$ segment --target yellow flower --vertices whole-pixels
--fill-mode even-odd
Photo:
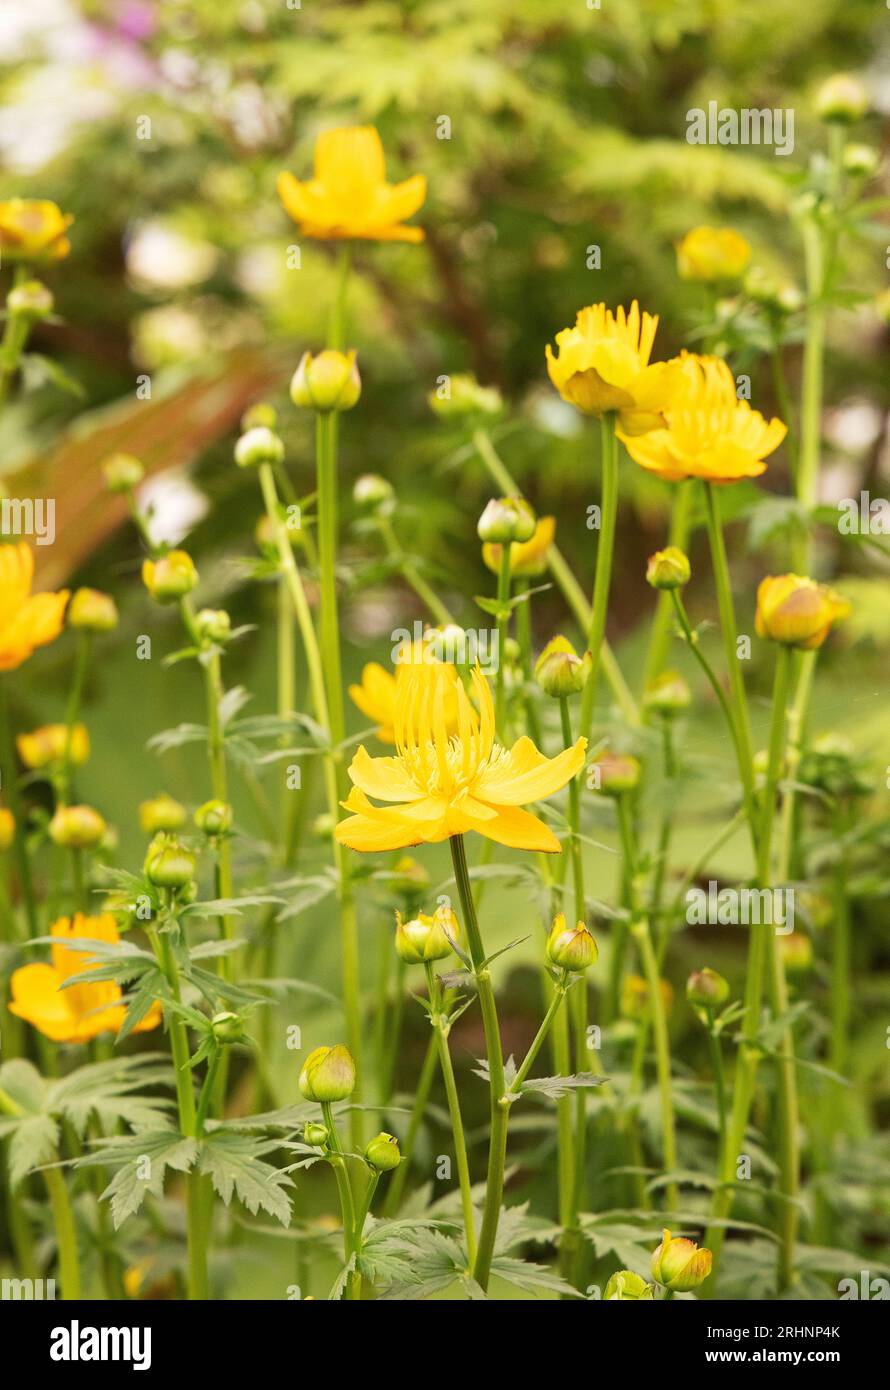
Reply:
[[[675,363],[649,363],[659,318],[640,311],[636,300],[628,312],[621,305],[614,314],[601,303],[579,311],[574,328],[564,329],[555,336],[559,355],[553,353],[549,344],[546,348],[548,371],[552,382],[563,398],[585,413],[600,416],[610,412],[617,413],[624,430],[631,434],[642,433],[663,424],[663,412],[670,398],[675,369]]]
[[[556,524],[554,516],[545,516],[538,519],[534,535],[526,542],[511,542],[510,559],[510,571],[513,576],[524,576],[528,577],[543,574],[547,568],[550,548],[554,541]],[[502,550],[501,544],[496,542],[486,542],[482,548],[482,557],[486,567],[494,573],[499,575]]]
[[[421,662],[431,662],[435,660],[428,637],[419,642],[404,642],[398,649],[396,673],[389,672],[377,662],[367,663],[362,669],[361,684],[353,684],[348,687],[348,693],[359,710],[377,724],[376,735],[383,742],[391,744],[395,742],[394,730],[397,682],[399,674],[405,666]],[[451,733],[456,727],[456,704],[452,698],[447,709]]]
[[[22,763],[31,770],[41,769],[53,762],[61,761],[65,756],[69,738],[67,726],[63,724],[51,724],[17,736],[16,744]],[[88,760],[90,751],[89,733],[83,724],[74,724],[71,729],[68,759],[72,765],[81,765]]]
[[[15,819],[12,812],[8,808],[0,807],[0,852],[6,851],[12,846],[15,836]]]
[[[32,655],[35,648],[51,643],[61,632],[69,592],[65,590],[54,593],[31,594],[34,566],[32,553],[28,545],[23,542],[16,545],[0,545],[0,671],[18,668]]]
[[[738,399],[735,381],[726,363],[720,359],[684,353],[676,362],[675,391],[666,413],[666,424],[641,437],[630,437],[626,432],[618,431],[633,461],[669,482],[698,477],[714,483],[726,483],[763,474],[766,468],[764,458],[778,447],[788,430],[777,417],[768,421],[746,401]]]
[[[743,236],[729,228],[716,229],[709,226],[700,226],[689,231],[676,247],[678,273],[682,279],[710,282],[740,278],[751,258],[751,246]]]
[[[781,576],[764,578],[758,588],[755,624],[758,635],[798,649],[809,650],[821,647],[833,625],[847,617],[852,605],[828,587],[810,579],[791,574]]]
[[[93,984],[84,982],[63,989],[66,979],[97,966],[88,945],[84,950],[73,950],[74,941],[86,939],[114,943],[120,941],[117,927],[110,913],[90,918],[77,913],[73,919],[61,918],[51,926],[51,935],[58,940],[52,946],[52,963],[31,963],[17,970],[12,974],[10,1011],[30,1023],[47,1037],[56,1042],[85,1042],[105,1032],[118,1033],[126,1013],[120,988],[114,981],[102,980]],[[140,1033],[157,1027],[161,1021],[161,1007],[156,1002],[133,1030]]]
[[[0,202],[0,256],[4,260],[52,261],[64,258],[70,253],[70,242],[65,234],[74,219],[72,214],[63,214],[57,205],[50,201],[14,198]]]
[[[361,239],[421,242],[425,236],[421,228],[402,225],[423,204],[426,194],[426,178],[420,174],[394,185],[387,182],[383,147],[375,126],[332,129],[321,134],[316,141],[314,160],[314,178],[305,182],[298,181],[288,170],[278,175],[277,187],[282,204],[304,235],[321,239]]]
[[[335,828],[337,841],[360,851],[379,851],[435,842],[470,831],[513,848],[559,852],[559,841],[540,819],[521,808],[525,803],[541,800],[561,789],[584,766],[585,737],[553,759],[547,759],[525,735],[508,750],[495,743],[494,709],[489,684],[478,668],[472,673],[472,686],[478,710],[474,708],[453,666],[425,663],[407,666],[398,679],[394,728],[396,756],[373,758],[360,746],[348,770],[354,786],[344,807],[354,813]],[[449,698],[457,699],[457,733],[449,736],[447,705]],[[376,807],[368,797],[390,804]]]

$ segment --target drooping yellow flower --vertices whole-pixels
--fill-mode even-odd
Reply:
[[[534,534],[528,542],[511,542],[510,559],[510,571],[513,576],[536,576],[544,573],[548,564],[549,550],[554,541],[556,525],[555,518],[551,516],[545,516],[538,519]],[[501,544],[496,542],[485,542],[482,548],[482,557],[486,567],[494,573],[499,575],[502,550]]]
[[[567,328],[556,334],[557,356],[547,344],[546,353],[548,372],[552,382],[563,398],[585,413],[600,416],[612,411],[618,415],[623,429],[630,434],[642,433],[663,424],[663,412],[670,399],[675,363],[649,363],[659,318],[641,310],[635,300],[628,312],[621,305],[614,313],[601,303],[579,310],[574,328]]]
[[[32,770],[42,769],[51,763],[61,761],[67,755],[71,764],[77,766],[84,764],[89,759],[90,747],[88,731],[82,723],[71,726],[70,740],[67,726],[63,724],[50,724],[18,736],[15,742],[23,765]]]
[[[57,205],[52,201],[14,198],[0,202],[0,256],[3,260],[54,261],[66,257],[70,251],[70,242],[65,234],[74,219],[72,214],[63,214]]]
[[[670,482],[696,477],[715,483],[726,483],[761,475],[766,469],[765,457],[776,449],[787,433],[787,426],[775,417],[768,421],[737,395],[736,384],[728,365],[719,358],[684,353],[676,362],[675,390],[667,409],[664,426],[638,438],[619,429],[618,433],[634,462]]]
[[[852,606],[830,588],[811,579],[793,574],[786,575],[765,577],[758,587],[755,623],[757,635],[803,650],[812,650],[822,646],[834,624],[846,618]]]
[[[397,753],[392,757],[373,758],[360,746],[348,770],[354,786],[344,806],[353,814],[335,828],[337,841],[360,851],[379,851],[438,841],[473,830],[500,844],[521,849],[559,852],[559,841],[540,819],[520,807],[546,798],[562,788],[584,766],[585,737],[550,760],[524,735],[509,749],[496,744],[494,710],[489,684],[478,668],[472,672],[472,688],[478,710],[472,704],[455,669],[447,664],[419,664],[406,667],[398,679],[394,731]],[[449,736],[446,708],[449,697],[457,701],[457,733]],[[388,804],[375,806],[369,797]]]
[[[69,591],[31,595],[34,565],[32,552],[25,542],[14,545],[0,545],[0,671],[16,669],[28,659],[36,648],[52,642],[61,632]]]
[[[303,183],[287,170],[278,175],[277,187],[282,203],[304,235],[320,239],[351,239],[422,241],[424,234],[421,228],[403,225],[405,220],[419,209],[426,197],[426,178],[420,174],[394,185],[387,182],[383,147],[375,126],[332,129],[322,133],[316,141],[314,160],[314,178]]]
[[[739,279],[751,259],[751,246],[744,236],[729,228],[716,229],[709,226],[699,226],[689,231],[678,244],[676,248],[678,273],[682,279],[712,282]]]
[[[87,939],[112,943],[120,941],[114,917],[107,913],[91,917],[77,913],[74,918],[61,918],[51,926],[51,934],[56,940],[51,948],[52,963],[35,962],[16,970],[11,977],[12,1002],[8,1005],[11,1012],[31,1024],[47,1037],[56,1042],[85,1042],[105,1032],[118,1033],[126,1014],[120,987],[113,981],[83,982],[63,989],[66,979],[97,966],[88,945],[82,950],[73,949],[75,941]],[[161,1023],[161,1006],[156,1002],[133,1030],[139,1032],[151,1030]]]

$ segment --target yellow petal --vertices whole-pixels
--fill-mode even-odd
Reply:
[[[583,767],[587,742],[586,738],[579,738],[573,746],[551,759],[544,757],[529,738],[522,736],[505,758],[490,768],[486,768],[474,781],[472,791],[481,800],[500,806],[517,806],[547,798],[567,784]]]

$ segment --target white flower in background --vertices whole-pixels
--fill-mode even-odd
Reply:
[[[859,453],[871,447],[879,437],[883,428],[883,413],[873,401],[857,396],[844,401],[835,408],[827,412],[825,420],[825,435],[834,446],[850,453]]]
[[[184,362],[196,361],[212,349],[205,328],[198,313],[171,303],[141,313],[132,323],[132,357],[137,364],[151,370]]]
[[[170,291],[190,287],[205,281],[212,275],[219,261],[219,252],[210,243],[184,235],[166,224],[156,221],[139,224],[129,237],[126,249],[126,265],[129,274],[139,288]]]
[[[281,252],[280,245],[265,244],[249,247],[239,253],[234,278],[239,287],[246,293],[258,299],[279,299],[283,294],[288,273]]]
[[[173,469],[148,477],[138,490],[139,505],[151,514],[150,527],[152,538],[156,543],[179,544],[197,523],[205,517],[209,509],[208,499],[190,480],[183,470]]]

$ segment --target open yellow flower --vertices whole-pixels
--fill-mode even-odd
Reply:
[[[851,604],[828,587],[808,578],[790,574],[779,576],[767,576],[758,587],[755,623],[757,635],[803,650],[812,650],[822,646],[834,624],[846,618],[851,610]]]
[[[509,749],[496,744],[494,710],[489,683],[477,667],[471,677],[477,712],[453,666],[426,663],[406,667],[398,679],[394,728],[396,756],[373,758],[360,746],[348,770],[354,786],[344,807],[354,814],[336,827],[336,839],[357,851],[380,851],[440,841],[472,830],[500,844],[520,849],[560,852],[559,841],[540,819],[520,807],[548,797],[563,787],[584,766],[585,737],[550,760],[524,735]],[[449,697],[457,700],[457,733],[449,736],[446,710]],[[375,806],[369,797],[388,804]]]
[[[563,398],[585,413],[600,416],[612,411],[618,415],[623,429],[630,434],[642,433],[663,424],[663,412],[670,398],[675,366],[674,362],[649,364],[659,317],[640,311],[636,300],[628,312],[621,305],[614,313],[601,303],[579,310],[574,328],[567,328],[556,334],[557,356],[547,344],[546,353],[548,372],[552,382]]]
[[[728,365],[719,358],[684,353],[676,362],[675,391],[666,413],[665,425],[639,438],[618,429],[630,457],[645,469],[671,482],[695,477],[716,483],[727,483],[760,475],[766,470],[765,457],[776,449],[787,433],[787,426],[775,417],[769,421],[737,395],[736,384]]]
[[[399,646],[395,671],[390,672],[377,662],[370,662],[363,667],[360,684],[351,684],[348,688],[349,695],[359,710],[377,724],[376,735],[383,742],[391,744],[395,742],[394,728],[399,674],[407,666],[422,662],[432,662],[436,659],[428,641],[425,637],[422,641],[404,642]],[[449,732],[453,732],[456,727],[456,701],[452,698],[448,703],[446,712],[449,720]]]
[[[740,278],[751,258],[751,246],[744,236],[729,228],[716,229],[709,226],[699,226],[689,231],[676,246],[678,272],[682,279],[710,282]]]
[[[65,590],[54,593],[31,594],[34,566],[32,553],[28,545],[23,542],[16,545],[0,545],[0,671],[16,669],[28,659],[36,648],[52,642],[61,632],[69,591]]]
[[[65,258],[70,253],[70,242],[65,234],[74,219],[72,214],[63,214],[57,205],[51,201],[14,198],[0,202],[0,257],[5,260],[51,261]]]
[[[103,1033],[120,1031],[126,1013],[120,987],[113,981],[83,982],[63,989],[66,979],[96,966],[88,945],[82,950],[74,950],[74,942],[85,939],[116,943],[120,937],[114,918],[108,913],[89,918],[79,913],[73,918],[61,918],[50,927],[54,940],[51,963],[35,962],[16,970],[11,977],[12,1001],[9,1005],[10,1012],[27,1021],[52,1041],[71,1043],[87,1041]],[[156,1002],[133,1030],[139,1032],[151,1030],[161,1023],[161,1006]]]
[[[536,576],[544,573],[548,564],[549,550],[554,541],[556,525],[555,517],[545,516],[538,519],[534,535],[526,542],[511,542],[510,557],[510,571],[513,576]],[[496,542],[485,542],[482,548],[482,558],[487,568],[496,574],[500,573],[502,546]]]
[[[426,194],[426,178],[420,174],[394,185],[387,182],[383,147],[375,126],[330,129],[317,138],[314,157],[314,178],[303,183],[287,170],[278,175],[277,187],[282,204],[305,236],[321,239],[363,239],[420,242],[425,237],[421,228],[402,225],[423,204]]]

